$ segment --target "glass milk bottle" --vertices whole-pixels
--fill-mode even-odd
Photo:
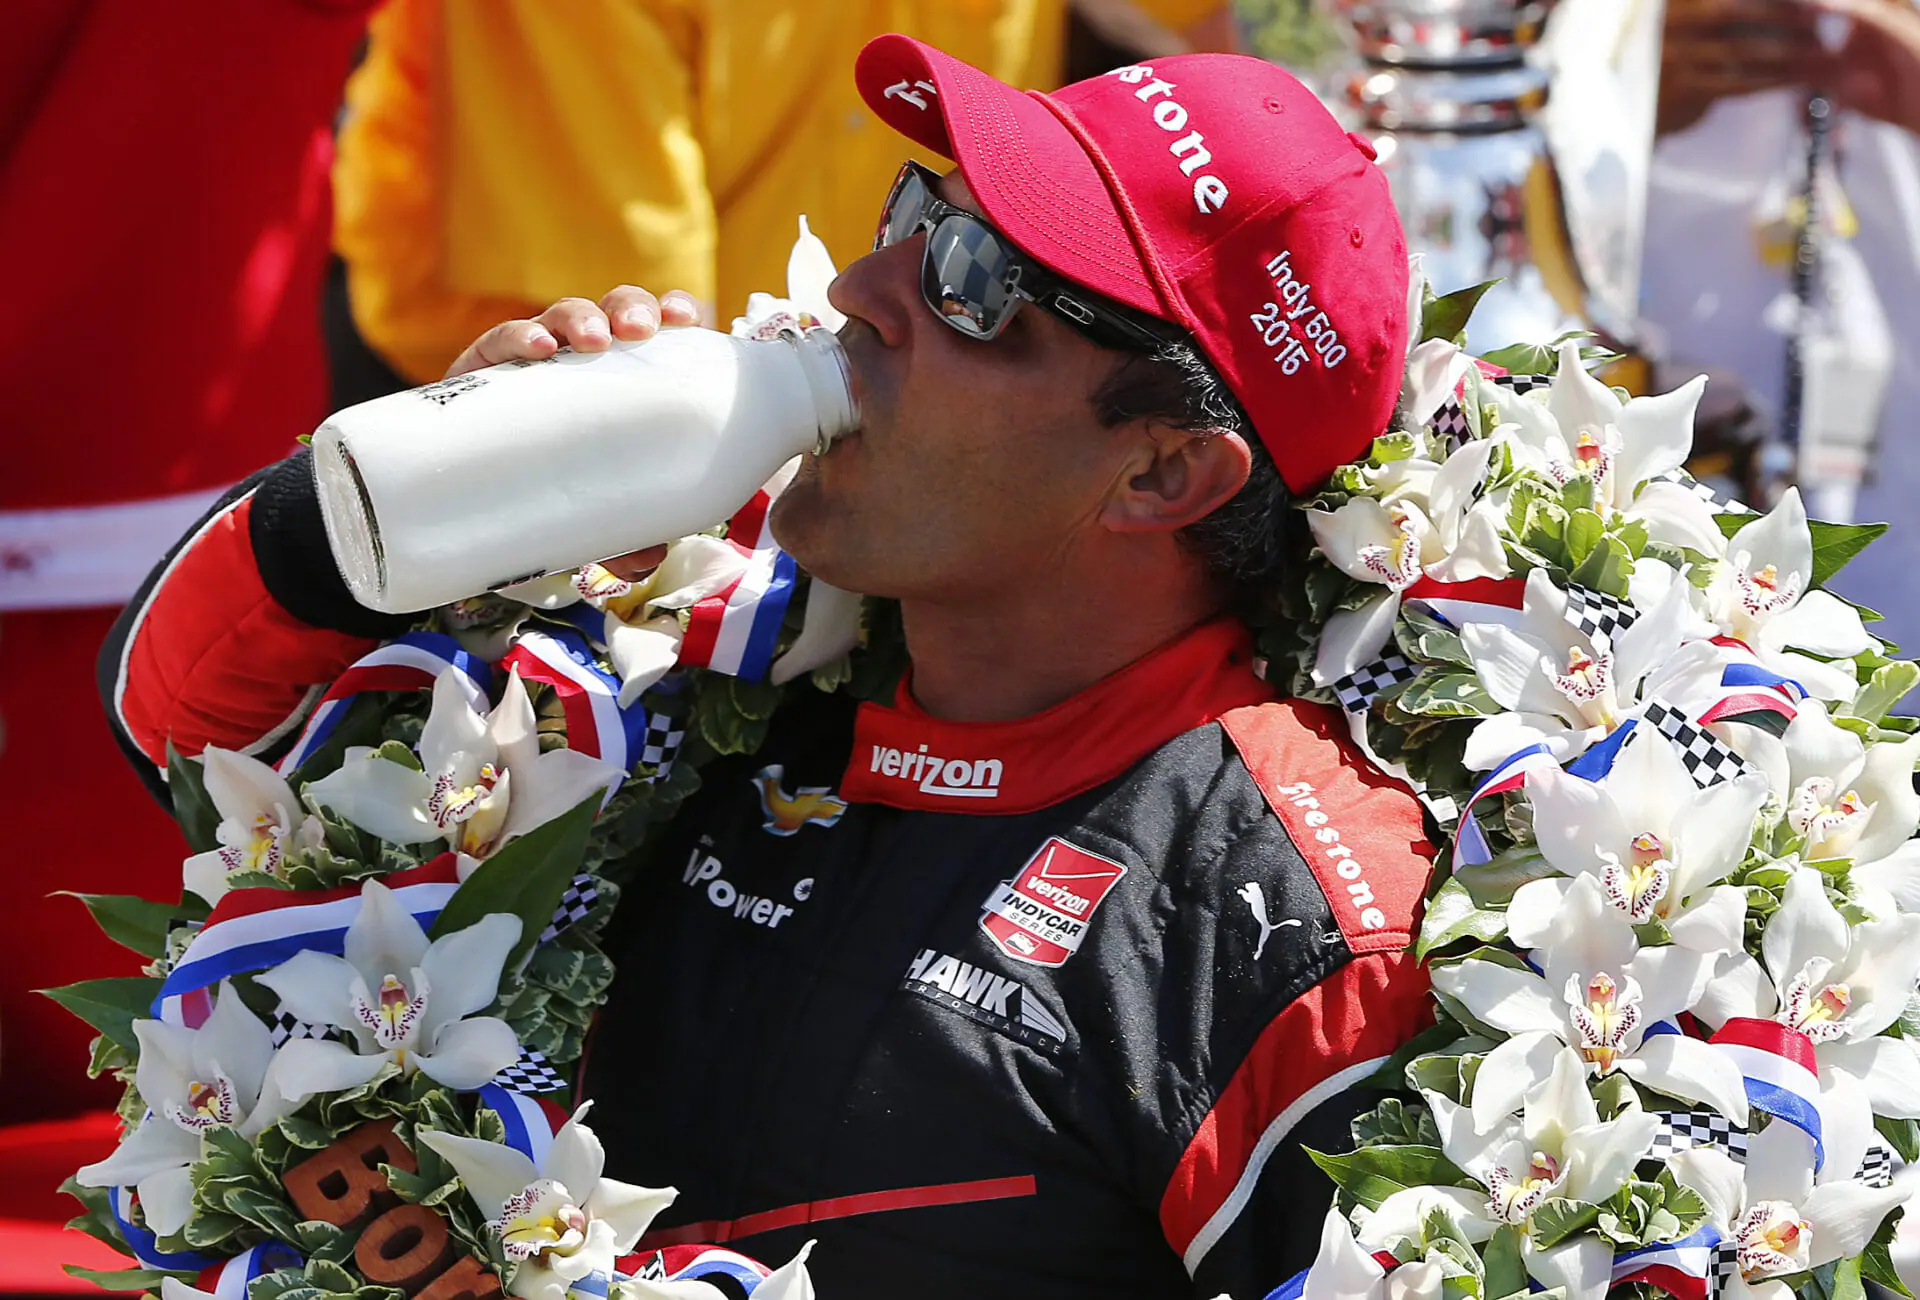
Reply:
[[[314,433],[313,458],[320,503],[333,555],[352,594],[362,605],[391,614],[419,611],[701,531],[731,516],[788,459],[855,429],[858,418],[845,354],[831,331],[816,328],[758,341],[685,326],[592,354],[563,350],[548,360],[510,362],[364,403],[334,414]]]

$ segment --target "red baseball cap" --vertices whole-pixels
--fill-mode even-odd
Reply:
[[[1316,491],[1338,465],[1360,458],[1389,423],[1401,389],[1407,339],[1408,264],[1403,229],[1369,144],[1345,131],[1309,89],[1279,67],[1252,57],[1221,54],[1182,55],[1124,67],[1049,94],[1019,91],[925,44],[899,34],[868,42],[856,64],[856,84],[873,111],[905,137],[956,161],[988,219],[1046,267],[1090,290],[1188,330],[1243,406],[1292,491]]]

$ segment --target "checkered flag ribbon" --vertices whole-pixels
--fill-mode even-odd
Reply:
[[[1728,1238],[1717,1243],[1713,1249],[1713,1269],[1711,1294],[1717,1298],[1738,1270],[1738,1243],[1736,1239]]]
[[[600,896],[596,881],[590,873],[582,872],[573,877],[562,897],[549,924],[539,936],[539,943],[549,942],[585,918],[591,911]]]
[[[1735,778],[1748,770],[1744,762],[1736,752],[1697,724],[1683,711],[1656,699],[1647,705],[1643,716],[1678,746],[1681,760],[1698,785],[1704,788]]]
[[[311,1024],[301,1020],[282,1009],[275,1011],[269,1022],[270,1040],[276,1050],[290,1041],[297,1039],[322,1039],[330,1037],[330,1032],[326,1027]]]
[[[654,781],[665,780],[671,772],[684,739],[685,732],[683,723],[676,719],[666,717],[657,711],[649,711],[640,763],[655,767]]]
[[[1884,1144],[1875,1143],[1868,1145],[1856,1178],[1872,1187],[1881,1188],[1891,1186],[1894,1172],[1893,1152]]]
[[[1583,586],[1573,585],[1567,588],[1566,621],[1591,638],[1598,634],[1604,634],[1611,640],[1620,631],[1631,625],[1639,613],[1629,602]]]
[[[1384,690],[1413,679],[1419,672],[1403,655],[1395,651],[1335,681],[1333,687],[1342,708],[1349,712],[1363,711]]]
[[[1494,377],[1493,382],[1510,388],[1517,393],[1525,394],[1537,389],[1550,387],[1554,376],[1541,374],[1508,374]]]
[[[1663,1161],[1669,1156],[1683,1150],[1718,1148],[1735,1160],[1744,1163],[1748,1153],[1748,1133],[1726,1117],[1709,1108],[1701,1107],[1688,1110],[1654,1111],[1659,1126],[1646,1159]]]
[[[1470,425],[1465,411],[1457,397],[1449,397],[1438,409],[1428,423],[1433,434],[1442,440],[1450,447],[1456,447],[1466,442],[1470,435]]]
[[[495,1076],[491,1082],[512,1092],[527,1094],[540,1094],[564,1091],[568,1088],[567,1080],[552,1067],[541,1052],[524,1047],[518,1060]]]
[[[1718,511],[1752,512],[1750,507],[1735,499],[1723,497],[1707,484],[1700,482],[1683,470],[1675,469],[1658,476],[1656,481],[1667,481],[1676,483],[1686,488]]]

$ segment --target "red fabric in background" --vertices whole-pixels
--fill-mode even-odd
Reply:
[[[0,509],[21,510],[110,503],[224,486],[285,452],[324,415],[325,373],[317,300],[330,238],[331,124],[370,6],[317,0],[203,0],[182,7],[142,0],[10,0],[0,69]],[[112,611],[0,614],[0,821],[6,897],[0,943],[0,1114],[17,1121],[63,1116],[111,1102],[113,1085],[83,1081],[87,1029],[27,990],[81,978],[130,973],[138,961],[99,935],[76,902],[45,897],[56,888],[163,895],[179,889],[180,837],[119,757],[94,697],[92,662]]]

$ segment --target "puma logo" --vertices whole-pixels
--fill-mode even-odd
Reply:
[[[1247,904],[1256,923],[1260,928],[1260,934],[1253,960],[1259,960],[1272,933],[1281,928],[1302,925],[1298,918],[1289,918],[1276,924],[1269,920],[1266,902],[1261,885],[1255,881],[1249,881],[1239,887],[1237,893]]]
[[[766,817],[763,827],[768,833],[782,837],[794,835],[809,822],[829,827],[837,823],[848,808],[847,802],[834,795],[829,787],[802,787],[789,796],[783,788],[783,765],[767,765],[752,779],[759,792],[761,804]]]

